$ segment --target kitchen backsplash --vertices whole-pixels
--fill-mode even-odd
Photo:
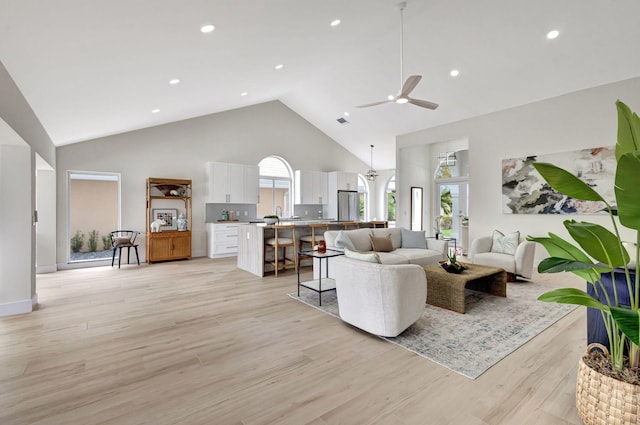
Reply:
[[[241,221],[247,221],[256,219],[256,213],[257,209],[255,204],[215,204],[209,203],[205,205],[205,222],[215,222],[222,219],[222,215],[223,211],[228,211],[232,212],[232,218]]]

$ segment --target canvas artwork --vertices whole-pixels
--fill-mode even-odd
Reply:
[[[615,148],[611,146],[579,150],[575,151],[502,160],[502,186],[503,212],[510,214],[591,214],[604,213],[605,204],[601,202],[576,200],[560,193],[552,189],[535,169],[531,163],[538,162],[550,163],[573,173],[592,187],[611,205],[615,207],[615,197],[614,188],[616,161],[615,156]]]

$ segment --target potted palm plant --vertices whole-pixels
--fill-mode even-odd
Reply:
[[[590,186],[569,172],[546,162],[532,164],[552,188],[568,196],[580,200],[604,202],[612,224],[612,231],[598,224],[565,220],[564,225],[577,246],[552,233],[547,237],[530,237],[526,239],[543,244],[550,256],[539,263],[538,271],[544,273],[571,272],[585,279],[592,287],[595,297],[581,290],[573,288],[556,289],[539,296],[540,301],[574,304],[598,309],[602,315],[609,341],[609,350],[602,346],[607,364],[605,370],[595,370],[584,362],[593,356],[587,355],[580,360],[576,393],[576,406],[584,424],[640,424],[640,298],[640,287],[637,273],[629,269],[630,258],[621,238],[619,225],[635,230],[637,244],[640,239],[640,118],[623,103],[617,100],[618,122],[618,134],[615,152],[616,157],[615,190],[616,206],[609,205],[603,197]],[[620,304],[615,282],[614,269],[623,270],[631,305]],[[610,274],[614,283],[612,296],[603,283],[602,274]],[[639,264],[637,252],[634,263]]]

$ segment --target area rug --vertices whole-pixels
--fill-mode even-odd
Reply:
[[[465,303],[466,314],[461,314],[427,304],[422,317],[399,336],[392,338],[382,338],[389,341],[471,379],[475,379],[491,367],[573,310],[577,306],[536,301],[539,295],[553,288],[548,285],[531,282],[508,282],[507,298],[493,296],[482,292],[467,290]],[[296,292],[288,295],[292,298],[301,301],[328,314],[339,317],[338,305],[335,291],[322,293],[322,306],[318,306],[318,293],[302,288],[299,299]]]

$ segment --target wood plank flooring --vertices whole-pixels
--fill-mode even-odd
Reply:
[[[258,278],[235,267],[235,259],[199,259],[149,265],[123,265],[121,269],[106,267],[63,271],[36,277],[40,306],[31,314],[0,318],[0,424],[195,424],[252,425],[275,424],[309,425],[348,424],[449,424],[486,425],[581,424],[574,407],[577,362],[586,344],[586,310],[576,310],[473,381],[387,342],[285,296],[296,289],[296,273]]]

